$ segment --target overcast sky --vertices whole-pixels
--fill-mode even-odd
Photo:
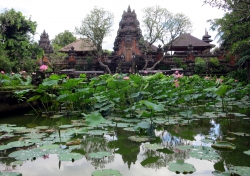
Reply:
[[[35,40],[38,41],[44,29],[49,35],[50,39],[53,39],[57,34],[66,30],[73,32],[75,32],[75,27],[79,27],[86,14],[89,13],[94,6],[101,7],[113,13],[115,17],[113,28],[113,33],[111,36],[104,39],[103,49],[107,49],[112,50],[114,41],[119,25],[119,21],[120,21],[124,10],[126,10],[130,4],[131,10],[135,10],[139,21],[141,21],[142,15],[142,9],[149,6],[159,5],[166,8],[173,13],[183,13],[190,18],[193,25],[193,30],[191,34],[200,39],[204,36],[206,28],[213,41],[217,33],[210,31],[210,25],[206,21],[209,19],[221,18],[223,15],[223,11],[213,8],[208,5],[203,5],[203,0],[155,0],[157,1],[149,0],[140,1],[138,0],[126,0],[122,1],[114,0],[71,0],[63,0],[59,1],[53,0],[44,0],[40,1],[34,0],[3,0],[0,4],[1,13],[4,8],[10,9],[13,8],[17,11],[21,11],[24,16],[31,17],[31,20],[37,22],[38,26],[36,31]],[[212,42],[212,43],[217,45],[216,40]]]

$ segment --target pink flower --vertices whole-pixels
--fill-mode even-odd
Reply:
[[[18,73],[22,74],[26,73],[26,71],[21,71]]]
[[[175,87],[179,87],[180,85],[179,86],[179,81],[178,80],[174,80],[174,83]]]
[[[238,80],[236,79],[233,81],[238,82]]]
[[[36,73],[34,72],[32,72],[32,75],[36,75]]]
[[[125,80],[129,80],[129,78],[130,77],[126,76],[122,78]]]
[[[203,79],[208,80],[211,78],[207,76]]]
[[[175,74],[179,74],[179,71],[177,70],[176,69]]]
[[[48,66],[46,65],[41,65],[40,67],[40,71],[44,71],[48,69]]]
[[[3,71],[1,71],[1,74],[5,74],[5,72]]]
[[[216,84],[219,84],[223,82],[223,79],[219,79],[221,78],[217,79],[216,80]]]
[[[144,73],[145,74],[149,73],[145,70]]]
[[[13,72],[10,74],[14,75],[16,73]]]
[[[183,74],[175,74],[174,76],[175,78],[179,78],[183,77]]]

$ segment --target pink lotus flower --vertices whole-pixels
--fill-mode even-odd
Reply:
[[[174,74],[175,79],[176,78],[180,78],[183,77],[183,74]]]
[[[21,71],[18,73],[22,74],[26,73],[26,71]]]
[[[40,71],[44,71],[48,69],[48,66],[46,65],[41,65],[40,67]]]
[[[219,84],[223,82],[223,79],[219,79],[221,78],[217,79],[216,80],[216,84]]]
[[[130,77],[126,76],[122,78],[125,80],[129,80],[129,78]]]
[[[179,87],[180,85],[179,86],[179,81],[178,80],[174,80],[174,83],[175,87]]]
[[[13,72],[10,74],[14,75],[16,73]]]
[[[208,80],[211,78],[207,76],[203,79]]]
[[[144,73],[145,74],[149,73],[145,70]]]
[[[5,74],[5,72],[3,71],[1,71],[1,74]]]
[[[233,81],[238,82],[238,80],[236,79]]]

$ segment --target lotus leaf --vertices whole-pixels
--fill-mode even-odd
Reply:
[[[34,145],[34,142],[24,141],[12,141],[14,142],[10,142],[6,145],[8,145],[12,147],[25,147],[29,146]]]
[[[228,172],[232,173],[230,174],[233,175],[248,176],[249,176],[250,171],[250,167],[242,166],[233,166],[231,167],[230,167]]]
[[[90,153],[89,156],[90,158],[94,158],[99,159],[110,156],[112,156],[112,153],[110,152],[100,151],[102,152]]]
[[[12,167],[14,165],[20,165],[20,166],[25,162],[23,161],[15,161],[11,163]]]
[[[25,127],[11,127],[11,128],[15,134],[15,132],[23,131],[27,128]]]
[[[86,121],[85,119],[86,124],[90,125],[91,126],[96,126],[100,124],[100,123],[104,123],[106,121],[99,112],[92,112],[92,113],[86,116]]]
[[[235,139],[237,138],[226,137],[226,140],[231,141],[237,140]]]
[[[92,135],[104,135],[108,133],[108,131],[104,130],[90,130],[86,133]]]
[[[245,154],[250,155],[250,150],[246,151],[244,151]]]
[[[130,140],[136,142],[147,142],[151,141],[156,140],[156,138],[148,136],[131,136],[127,138]]]
[[[175,146],[176,148],[183,151],[188,150],[194,149],[193,148],[193,146],[187,145],[183,145],[181,146]]]
[[[22,176],[22,173],[14,172],[9,172],[5,171],[7,172],[3,171],[5,172],[0,171],[0,175],[3,176]]]
[[[194,147],[189,154],[191,157],[199,159],[208,160],[216,160],[220,158],[220,156],[213,148],[204,146],[197,146],[199,147]]]
[[[230,176],[232,175],[228,172],[224,172],[214,171],[211,173],[216,176]]]
[[[38,148],[43,150],[52,149],[56,149],[60,148],[60,145],[56,144],[53,144],[49,145],[44,145]]]
[[[177,173],[181,173],[185,174],[190,173],[190,174],[196,171],[196,170],[193,165],[188,163],[184,163],[184,161],[182,160],[178,160],[174,163],[169,163],[168,165],[168,169],[173,172]]]
[[[122,176],[118,170],[106,169],[102,169],[104,170],[97,170],[92,173],[91,176]]]
[[[130,125],[127,123],[117,123],[117,127],[128,127]]]
[[[45,152],[37,148],[33,148],[35,149],[27,150],[21,150],[10,153],[8,156],[11,157],[16,158],[14,159],[24,161],[26,160],[36,158],[41,157],[46,154]]]
[[[133,127],[126,127],[128,128],[123,128],[124,131],[135,131]]]
[[[8,145],[0,145],[0,151],[5,150],[12,148],[12,146]]]
[[[151,123],[144,121],[143,121],[139,123],[135,126],[134,127],[135,130],[142,129],[149,129],[151,124]]]
[[[162,145],[158,144],[144,144],[143,147],[149,150],[154,150],[163,149],[164,147]]]
[[[42,138],[47,135],[45,134],[47,133],[31,133],[23,135],[26,137],[24,138]]]
[[[229,132],[227,133],[232,134],[238,136],[246,137],[250,137],[250,134],[238,132]]]
[[[59,128],[64,129],[71,128],[75,126],[73,125],[60,125]]]
[[[75,162],[73,161],[78,160],[82,158],[83,156],[81,154],[77,153],[62,153],[64,154],[59,154],[58,157],[59,160],[62,161],[70,161]]]
[[[49,126],[36,126],[35,128],[39,130],[45,130],[49,129]]]
[[[148,109],[151,109],[155,111],[164,111],[164,105],[162,104],[156,104],[146,100],[141,100],[140,103],[145,105]]]
[[[226,149],[233,150],[237,147],[235,145],[229,142],[225,141],[217,141],[216,143],[211,145],[211,147],[218,149]]]

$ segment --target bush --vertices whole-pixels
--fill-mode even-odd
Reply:
[[[200,74],[204,72],[205,72],[206,68],[206,64],[205,60],[199,57],[195,58],[195,65],[194,69],[195,73]]]
[[[247,78],[247,70],[245,69],[238,69],[229,73],[228,74],[227,76],[234,79],[239,81],[240,82],[247,82],[248,81]]]

